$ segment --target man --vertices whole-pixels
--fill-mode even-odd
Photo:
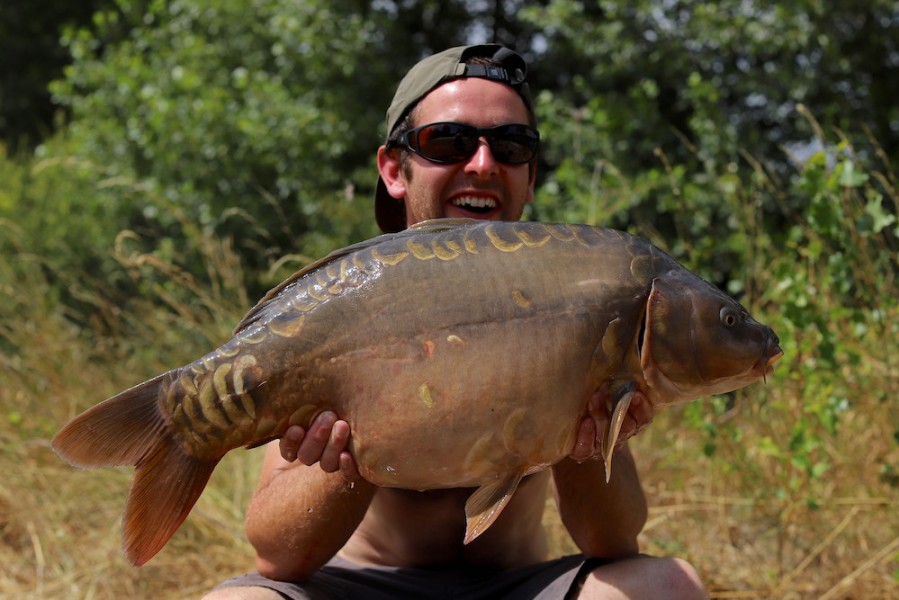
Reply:
[[[360,478],[347,447],[350,426],[330,412],[320,415],[307,432],[297,426],[267,448],[261,480],[247,513],[247,533],[257,552],[257,573],[229,580],[206,598],[510,598],[700,598],[706,596],[691,565],[679,560],[639,556],[636,538],[646,521],[646,503],[630,451],[623,441],[614,455],[611,481],[606,485],[604,467],[597,457],[608,422],[608,390],[601,389],[591,397],[571,455],[554,466],[526,478],[494,524],[471,544],[463,545],[464,504],[472,489],[420,492],[376,487]],[[375,214],[383,231],[396,231],[426,219],[442,217],[518,220],[533,197],[539,139],[526,78],[527,65],[517,53],[497,45],[457,47],[420,61],[404,78],[387,113],[388,142],[378,150],[379,179]],[[552,488],[564,524],[583,554],[547,562],[548,543],[541,523],[545,500]],[[641,394],[633,402],[621,435],[625,440],[651,421],[652,408]],[[515,357],[491,357],[499,362]]]

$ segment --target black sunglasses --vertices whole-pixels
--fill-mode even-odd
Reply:
[[[391,142],[390,147],[403,147],[432,162],[439,163],[455,163],[467,160],[477,152],[480,137],[485,137],[493,156],[498,162],[508,164],[523,164],[533,160],[539,148],[539,132],[533,128],[523,124],[510,124],[487,128],[479,128],[465,124],[450,122],[440,122],[424,125],[404,132]]]

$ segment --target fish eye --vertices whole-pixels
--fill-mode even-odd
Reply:
[[[720,321],[727,327],[733,327],[737,325],[740,321],[740,315],[736,311],[729,307],[725,307],[721,309],[719,315]]]

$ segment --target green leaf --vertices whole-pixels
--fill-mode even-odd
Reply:
[[[869,177],[866,173],[857,171],[854,162],[850,160],[846,160],[841,163],[841,168],[839,178],[839,185],[848,188],[855,188],[864,185],[869,179]]]
[[[884,209],[882,202],[883,198],[879,193],[871,197],[866,204],[864,210],[864,214],[870,218],[870,226],[867,231],[875,234],[879,233],[891,225],[897,222],[896,215],[891,213]]]

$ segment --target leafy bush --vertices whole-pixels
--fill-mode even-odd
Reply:
[[[96,203],[108,205],[116,214],[113,224],[156,240],[194,237],[185,223],[232,239],[250,267],[261,272],[272,260],[301,246],[316,255],[350,238],[366,237],[373,232],[370,199],[374,184],[373,155],[379,143],[377,127],[387,101],[379,85],[384,78],[378,64],[364,59],[375,52],[378,21],[346,7],[350,3],[308,2],[301,5],[281,0],[245,0],[223,4],[214,2],[120,3],[120,10],[96,14],[96,31],[73,30],[67,39],[76,60],[64,79],[53,86],[56,97],[72,107],[75,119],[68,133],[73,153],[95,165],[101,165]],[[181,259],[198,269],[190,253]]]

